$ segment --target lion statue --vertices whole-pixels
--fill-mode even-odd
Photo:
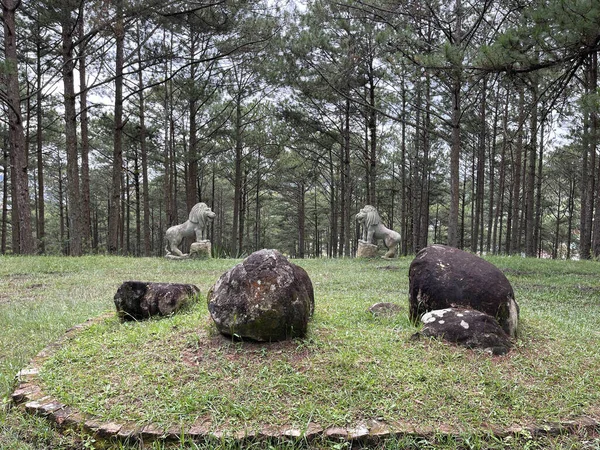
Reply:
[[[174,255],[184,258],[188,254],[183,254],[179,248],[184,238],[195,238],[197,243],[205,238],[209,223],[217,216],[205,203],[201,202],[193,206],[189,214],[189,219],[185,222],[181,224],[172,226],[166,230],[166,246],[165,248],[167,257]]]
[[[397,245],[401,240],[400,234],[393,230],[389,229],[382,224],[380,216],[376,208],[370,205],[366,205],[356,215],[356,219],[363,227],[363,239],[358,242],[376,245],[378,240],[382,239],[389,251],[384,256],[384,258],[392,258],[396,256],[396,251]]]

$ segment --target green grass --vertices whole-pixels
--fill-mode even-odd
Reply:
[[[235,264],[235,260],[185,261],[107,257],[64,258],[56,257],[0,257],[0,394],[7,405],[16,372],[46,345],[63,334],[67,328],[114,308],[112,298],[121,282],[132,279],[196,284],[202,292],[201,300],[175,316],[159,320],[121,324],[116,318],[107,319],[81,332],[47,362],[42,373],[46,391],[81,410],[107,420],[124,420],[161,426],[186,426],[199,420],[226,434],[243,430],[254,431],[264,424],[304,427],[311,421],[324,427],[353,425],[372,418],[441,431],[448,425],[459,432],[459,437],[435,436],[429,439],[410,437],[387,440],[384,448],[600,448],[598,436],[576,435],[538,438],[525,435],[501,439],[490,436],[489,427],[539,424],[600,414],[600,293],[599,262],[564,262],[502,257],[488,259],[504,271],[514,287],[521,310],[520,335],[515,347],[506,357],[494,357],[431,340],[410,341],[416,328],[408,322],[408,267],[411,260],[309,260],[293,261],[306,269],[314,284],[316,310],[306,338],[283,343],[265,344],[232,341],[217,334],[207,312],[205,294],[220,275]],[[60,437],[42,420],[28,417],[15,408],[0,413],[0,448],[76,448],[92,443],[75,434]],[[394,318],[376,318],[366,311],[369,306],[381,300],[401,304],[403,312]],[[197,445],[179,443],[181,448],[235,448],[235,444],[226,441]],[[322,448],[345,448],[341,442],[322,442]],[[302,442],[287,446],[308,447]]]

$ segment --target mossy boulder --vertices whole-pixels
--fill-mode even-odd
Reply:
[[[314,309],[314,293],[312,283],[306,271],[300,267],[291,263],[278,251],[265,249],[253,253],[240,263],[222,275],[210,290],[207,299],[209,312],[219,332],[225,335],[259,341],[279,341],[304,336]]]
[[[437,244],[422,249],[413,260],[409,270],[409,314],[412,321],[416,324],[423,314],[429,311],[461,307],[476,310],[487,314],[496,319],[504,331],[512,338],[516,337],[519,314],[519,308],[515,300],[512,286],[504,274],[491,263],[473,254],[451,247]]]

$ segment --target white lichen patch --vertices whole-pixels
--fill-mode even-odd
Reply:
[[[451,311],[451,307],[446,309],[430,311],[422,316],[421,321],[425,324],[431,323],[436,321],[439,318],[443,318],[446,313]]]
[[[462,320],[461,319],[460,326],[466,329],[469,329],[469,325],[466,321]]]

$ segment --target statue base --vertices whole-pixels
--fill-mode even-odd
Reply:
[[[202,241],[191,243],[189,257],[195,259],[208,259],[212,257],[211,253],[212,249],[211,242],[210,240],[202,240]]]
[[[378,246],[376,245],[367,243],[361,240],[358,243],[357,255],[355,256],[358,258],[377,258]]]

